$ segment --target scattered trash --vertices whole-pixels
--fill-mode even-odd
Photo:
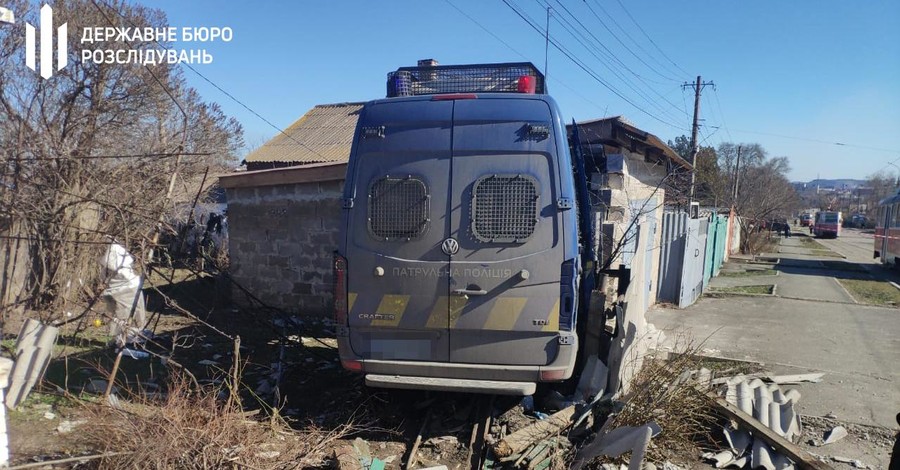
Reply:
[[[104,394],[109,383],[103,379],[93,378],[84,386],[83,391],[87,393],[98,394]],[[117,393],[117,387],[113,385],[113,391],[110,393]]]
[[[266,451],[264,452],[256,453],[255,456],[259,458],[266,459],[273,459],[281,455],[281,452],[277,451]]]
[[[219,363],[215,361],[211,360],[202,360],[198,362],[198,365],[211,366],[219,366]]]
[[[62,434],[66,434],[72,432],[76,428],[86,423],[86,420],[77,420],[75,421],[65,420],[60,422],[56,429],[58,433]]]
[[[832,459],[837,462],[849,464],[856,468],[862,469],[866,469],[870,468],[868,465],[857,459],[853,459],[845,457],[839,456],[833,456]]]
[[[810,373],[808,374],[800,374],[776,376],[763,376],[763,380],[781,385],[788,384],[797,384],[805,382],[813,383],[817,383],[821,382],[822,378],[825,374],[823,373]]]
[[[525,413],[531,413],[534,409],[534,400],[533,396],[529,395],[523,397],[520,403]]]
[[[127,357],[138,360],[141,359],[146,359],[150,357],[149,353],[145,351],[141,351],[129,348],[122,348],[121,351],[123,357]]]
[[[848,436],[848,431],[842,426],[836,426],[829,431],[825,433],[824,438],[823,445],[831,444],[840,440],[847,436]]]
[[[52,412],[48,411],[44,413],[43,418],[48,420],[52,420],[56,418],[56,414]]]

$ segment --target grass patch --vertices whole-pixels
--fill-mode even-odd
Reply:
[[[835,270],[856,272],[865,273],[869,271],[866,268],[858,264],[845,262],[846,261],[837,261],[826,260],[820,262],[825,268]]]
[[[719,276],[726,277],[743,277],[764,276],[768,276],[777,275],[778,271],[773,269],[756,269],[754,270],[730,271],[721,271]]]
[[[731,287],[711,287],[709,292],[723,294],[740,294],[763,295],[771,295],[774,291],[774,285],[770,284],[766,285],[735,286]]]
[[[810,255],[815,256],[824,257],[843,258],[843,256],[830,250],[825,249],[819,250],[820,249],[811,250]]]
[[[857,301],[868,304],[886,306],[900,306],[900,291],[889,283],[883,281],[865,280],[839,279],[839,281],[851,294]]]
[[[823,245],[814,239],[810,237],[798,237],[799,240],[804,248],[816,250],[826,250],[830,251]]]

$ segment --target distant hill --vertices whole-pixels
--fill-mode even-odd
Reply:
[[[795,187],[801,187],[805,184],[807,188],[819,186],[822,189],[846,189],[851,190],[865,185],[865,180],[851,179],[815,179],[808,182],[794,182]]]

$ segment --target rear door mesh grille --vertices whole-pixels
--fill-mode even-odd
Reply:
[[[474,185],[472,208],[472,233],[477,240],[483,242],[524,242],[533,234],[538,215],[538,188],[535,180],[529,176],[519,175],[491,175],[479,178]]]
[[[417,238],[423,235],[427,227],[429,208],[429,196],[424,182],[414,177],[397,178],[385,177],[375,181],[370,188],[368,202],[368,226],[371,234],[378,238],[386,240],[408,240]]]

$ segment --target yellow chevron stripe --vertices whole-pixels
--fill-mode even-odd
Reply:
[[[550,312],[548,319],[548,324],[543,327],[542,331],[550,332],[559,330],[559,317],[560,301],[558,298],[555,303]]]
[[[521,314],[528,299],[519,297],[507,297],[496,299],[483,329],[509,331],[513,329]]]
[[[427,328],[440,329],[446,329],[448,325],[448,317],[449,305],[447,296],[439,296],[436,300],[425,327]]]
[[[376,314],[393,315],[393,319],[376,319],[371,322],[370,326],[398,326],[406,309],[410,296],[408,295],[384,295],[376,311]]]
[[[356,293],[348,293],[348,306],[347,311],[351,313],[358,294]]]
[[[463,296],[451,296],[449,302],[449,328],[455,328],[457,322],[463,311],[468,299]]]

